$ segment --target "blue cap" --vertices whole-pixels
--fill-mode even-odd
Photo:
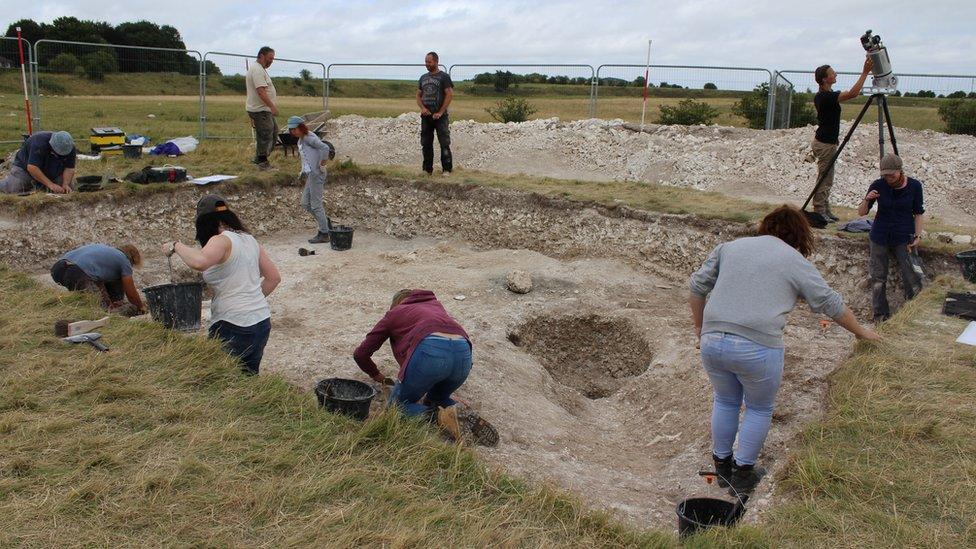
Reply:
[[[67,131],[59,131],[54,133],[53,133],[49,142],[52,150],[59,156],[65,156],[69,154],[74,150],[75,146],[72,136]]]
[[[299,124],[301,124],[305,122],[303,118],[299,116],[291,116],[287,121],[287,128],[292,129],[297,128]]]

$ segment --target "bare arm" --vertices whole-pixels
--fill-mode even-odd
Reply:
[[[446,111],[451,103],[453,98],[453,88],[447,88],[445,91],[445,96],[443,104],[437,113],[438,117],[443,115]]]
[[[267,93],[267,89],[266,85],[261,87],[257,87],[256,91],[259,97],[265,105],[269,107],[273,116],[278,116],[278,110],[276,106]]]
[[[881,340],[880,336],[872,329],[861,325],[857,320],[851,310],[845,306],[844,311],[841,316],[834,319],[836,323],[854,335],[859,339],[863,339],[872,341]]]
[[[868,74],[871,70],[873,63],[869,56],[865,61],[861,74],[859,78],[851,89],[845,92],[840,93],[838,99],[839,102],[844,102],[856,97],[859,96]]]
[[[66,191],[63,187],[58,185],[49,179],[38,166],[29,163],[26,170],[33,179],[39,182],[54,193],[65,193]]]
[[[142,296],[139,295],[139,290],[136,289],[136,283],[133,281],[131,276],[122,276],[122,289],[125,293],[125,297],[128,297],[130,303],[136,306],[140,313],[146,313],[146,306],[142,301]]]
[[[912,251],[913,248],[917,248],[920,243],[921,235],[923,230],[924,220],[924,214],[917,214],[914,216],[915,234],[915,238],[909,244],[909,251]]]
[[[281,276],[279,271],[264,249],[260,247],[259,264],[259,269],[260,273],[263,278],[261,286],[263,294],[266,297],[272,293],[281,281]]]
[[[164,244],[164,250],[168,255],[172,249],[183,260],[186,265],[195,270],[202,272],[213,266],[224,263],[229,256],[232,248],[230,239],[222,235],[218,235],[211,238],[206,245],[201,249],[192,248],[179,242]]]
[[[67,168],[63,171],[62,178],[62,186],[66,192],[71,192],[71,185],[75,176],[76,168]]]
[[[879,193],[875,190],[870,190],[867,195],[863,198],[858,207],[858,216],[866,216],[871,208],[871,201],[878,199]]]
[[[700,339],[703,320],[703,312],[705,307],[706,301],[703,299],[694,295],[689,295],[689,303],[692,314],[696,337]]]

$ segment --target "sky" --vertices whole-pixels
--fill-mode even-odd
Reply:
[[[759,67],[769,69],[809,69],[828,62],[839,70],[859,70],[865,56],[858,39],[869,28],[882,36],[896,73],[942,73],[976,75],[976,1],[820,0],[813,2],[717,0],[584,2],[543,0],[363,1],[301,0],[239,2],[235,0],[108,1],[104,0],[0,0],[0,10],[10,22],[24,17],[46,22],[64,14],[114,23],[144,19],[177,27],[191,50],[252,53],[263,44],[274,46],[278,57],[333,63],[421,63],[425,51],[438,50],[445,65],[460,63],[523,63],[644,64],[650,38],[652,63]]]

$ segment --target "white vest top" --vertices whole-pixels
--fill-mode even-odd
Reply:
[[[231,251],[227,260],[204,271],[203,276],[205,282],[212,288],[214,295],[211,305],[211,323],[222,321],[241,327],[252,326],[270,317],[270,308],[261,288],[261,278],[259,266],[260,247],[252,235],[227,230],[220,233],[231,241]]]

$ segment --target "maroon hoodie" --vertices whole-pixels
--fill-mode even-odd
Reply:
[[[424,338],[435,332],[462,336],[470,342],[470,338],[460,325],[450,316],[432,292],[427,290],[414,290],[397,305],[388,311],[369,333],[354,353],[354,358],[359,367],[371,377],[380,373],[371,357],[389,338],[395,358],[400,365],[398,377],[401,381],[405,375],[405,370],[415,349]]]

